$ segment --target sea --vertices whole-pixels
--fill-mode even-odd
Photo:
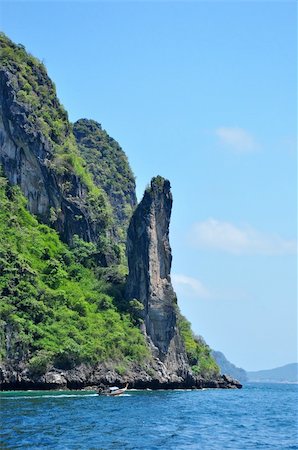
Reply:
[[[187,390],[157,391],[129,391],[120,397],[109,397],[99,396],[93,391],[15,391],[0,393],[1,417],[1,428],[0,449],[7,449],[120,449],[185,449],[218,450],[232,449],[236,450],[257,449],[279,450],[298,449],[298,384],[263,384],[246,384],[242,390],[227,390],[211,389],[191,391]]]

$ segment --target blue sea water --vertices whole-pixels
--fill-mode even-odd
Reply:
[[[257,449],[281,450],[298,449],[297,428],[298,411],[297,409],[298,385],[282,384],[249,384],[241,390],[155,391],[129,391],[126,395],[116,398],[99,396],[92,392],[48,391],[4,392],[0,394],[1,406],[1,449],[14,449],[19,448],[40,449],[184,449],[217,450],[232,449],[236,450]]]

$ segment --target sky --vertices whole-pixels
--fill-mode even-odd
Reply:
[[[202,336],[212,348],[223,352],[232,363],[247,370],[257,370],[275,367],[297,361],[297,193],[296,138],[297,134],[296,2],[156,1],[149,2],[101,1],[0,2],[0,27],[13,41],[23,44],[29,52],[44,62],[57,88],[58,97],[67,110],[71,121],[84,117],[97,120],[120,144],[126,153],[136,177],[138,200],[152,176],[161,175],[170,180],[174,199],[170,235],[173,257],[172,278],[182,312],[191,322],[195,333]]]

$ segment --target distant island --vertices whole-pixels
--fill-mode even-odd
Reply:
[[[228,360],[222,352],[213,350],[212,355],[216,361],[220,369],[221,374],[228,374],[237,379],[244,384],[250,382],[257,382],[296,383],[298,382],[298,363],[291,363],[277,368],[255,371],[246,371],[245,369],[237,367]]]
[[[253,371],[247,372],[248,381],[253,382],[279,382],[298,383],[298,363],[291,363],[286,365],[279,367],[271,369],[257,371]]]

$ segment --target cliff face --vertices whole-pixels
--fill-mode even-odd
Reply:
[[[146,191],[142,200],[132,217],[128,230],[127,251],[129,270],[129,274],[127,282],[127,296],[129,300],[135,299],[143,303],[144,308],[142,314],[143,323],[142,327],[153,353],[165,366],[170,372],[185,375],[189,369],[186,352],[177,327],[177,312],[176,297],[171,283],[170,274],[172,258],[169,240],[169,227],[172,205],[172,198],[169,181],[157,176],[152,180],[151,185]]]
[[[77,234],[85,240],[90,241],[94,239],[95,230],[90,224],[81,200],[87,195],[86,187],[73,175],[66,176],[59,180],[49,169],[48,165],[52,159],[52,150],[41,134],[28,131],[27,126],[27,120],[25,107],[16,101],[10,88],[12,76],[9,72],[1,70],[0,75],[0,86],[2,99],[0,113],[0,157],[5,173],[12,184],[18,184],[21,188],[28,201],[28,207],[31,213],[36,215],[44,222],[49,224],[51,211],[57,215],[52,222],[65,241],[70,242],[73,234]],[[61,183],[70,182],[72,186],[72,196],[68,198],[62,194]],[[82,216],[79,222],[75,220],[75,215]]]
[[[116,239],[125,243],[127,227],[133,211],[137,203],[135,188],[135,179],[129,164],[128,159],[118,142],[108,135],[98,122],[88,119],[81,119],[74,123],[73,130],[80,153],[86,162],[88,170],[92,173],[95,184],[104,190],[107,195],[113,211],[113,216],[115,220],[115,233]]]
[[[159,176],[154,178],[133,215],[128,229],[127,250],[129,273],[124,295],[126,268],[123,257],[127,224],[136,203],[134,178],[125,155],[117,143],[95,121],[79,120],[74,127],[74,134],[66,112],[57,99],[56,90],[43,65],[20,45],[16,45],[0,32],[0,300],[1,304],[0,351],[0,381],[4,389],[82,387],[100,383],[109,384],[128,381],[132,387],[172,388],[177,387],[232,387],[234,382],[220,377],[207,345],[194,338],[189,323],[180,316],[170,277],[172,256],[169,241],[169,227],[172,205],[170,183]]]
[[[37,60],[25,52],[22,46],[17,46],[1,34],[0,39],[1,50],[0,69],[0,161],[10,182],[19,185],[27,199],[29,211],[39,217],[41,221],[54,227],[65,241],[71,244],[74,233],[86,241],[96,242],[99,234],[107,232],[109,219],[108,204],[104,193],[95,188],[89,175],[84,168],[84,164],[80,158],[66,113],[56,97],[55,87],[47,75],[44,66]]]

